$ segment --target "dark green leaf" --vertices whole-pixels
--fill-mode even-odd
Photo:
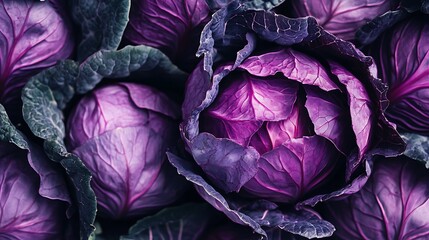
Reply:
[[[72,15],[76,24],[80,26],[81,32],[81,41],[78,50],[78,60],[81,61],[99,50],[116,50],[121,40],[124,31],[129,19],[130,0],[111,0],[107,1],[95,0],[72,0]]]
[[[89,57],[85,62],[81,64],[78,78],[76,82],[77,87],[76,91],[80,94],[86,93],[94,88],[96,84],[100,82],[102,78],[106,77],[113,78],[119,78],[129,76],[131,72],[138,71],[145,71],[145,76],[150,75],[156,76],[159,79],[174,79],[175,82],[184,82],[187,75],[176,66],[161,52],[157,49],[141,45],[139,46],[128,46],[118,51],[100,51]]]
[[[87,168],[83,164],[79,158],[71,154],[65,158],[61,162],[62,167],[63,166],[71,180],[77,193],[76,196],[76,200],[80,211],[79,212],[81,239],[91,239],[94,233],[95,228],[93,224],[95,220],[96,214],[96,204],[95,195],[90,185],[91,175]]]
[[[401,133],[401,135],[402,139],[406,142],[407,146],[404,154],[409,157],[413,159],[424,163],[427,169],[428,167],[429,169],[429,137],[416,134],[412,133]]]
[[[26,141],[23,136],[13,125],[10,121],[8,116],[4,107],[0,104],[0,141],[8,142],[13,144],[17,146],[22,149],[28,149],[29,147]]]

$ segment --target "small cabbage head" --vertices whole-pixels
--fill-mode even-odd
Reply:
[[[426,135],[429,135],[429,43],[429,15],[421,15],[409,19],[398,24],[380,37],[380,39],[371,46],[370,53],[374,58],[379,68],[380,78],[390,87],[387,94],[390,104],[386,114],[389,120],[395,123],[400,129]]]
[[[380,161],[376,161],[374,165],[374,171],[364,186],[359,192],[338,201],[332,201],[326,202],[326,219],[330,221],[335,225],[337,230],[334,234],[341,239],[396,239],[400,240],[411,239],[429,239],[429,220],[428,216],[429,210],[429,172],[418,162],[404,157],[400,157],[395,159],[384,159]]]
[[[355,0],[351,1],[337,0],[292,0],[283,5],[290,10],[292,16],[297,17],[313,16],[324,29],[345,40],[353,40],[357,30],[369,21],[389,10],[394,10],[398,5],[399,0]]]
[[[210,13],[209,8],[205,0],[160,0],[156,1],[152,0],[131,0],[130,18],[129,23],[124,33],[124,37],[133,44],[140,45],[145,45],[160,49],[165,54],[176,64],[186,70],[192,70],[196,63],[195,53],[198,47],[200,34],[204,26],[210,19]]]
[[[80,157],[93,176],[91,184],[96,195],[100,213],[110,218],[116,219],[143,215],[173,202],[179,198],[184,191],[184,181],[174,171],[166,159],[166,149],[176,144],[178,136],[179,107],[164,94],[153,88],[142,85],[130,83],[119,83],[99,88],[83,97],[74,109],[68,119],[67,125],[68,137],[67,141],[69,149]]]
[[[57,200],[53,200],[43,197],[39,193],[39,184],[40,186],[39,176],[29,165],[26,152],[15,147],[8,143],[0,142],[0,214],[0,239],[39,239],[43,240],[60,239],[64,238],[66,214],[65,213],[65,204]]]
[[[45,68],[52,66],[59,60],[67,58],[73,51],[74,43],[71,32],[71,28],[64,16],[49,2],[26,0],[15,1],[13,0],[4,0],[0,2],[0,102],[7,107],[9,102],[13,101],[20,96],[20,90],[26,82],[30,76]]]

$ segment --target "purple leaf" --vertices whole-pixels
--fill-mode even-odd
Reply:
[[[386,11],[395,9],[398,4],[399,0],[356,0],[352,1],[330,0],[294,0],[283,6],[286,7],[291,8],[292,16],[299,17],[311,16],[315,17],[320,25],[327,31],[345,40],[353,40],[357,30],[366,23]]]
[[[314,130],[317,135],[322,136],[334,143],[338,150],[341,151],[344,155],[348,155],[356,144],[352,136],[354,135],[351,128],[351,121],[350,112],[346,104],[346,100],[340,95],[338,93],[330,92],[325,92],[315,88],[306,87],[307,99],[305,105],[314,126]]]
[[[276,148],[262,155],[258,162],[259,168],[255,176],[248,182],[244,185],[244,189],[248,192],[257,197],[267,199],[276,202],[281,202],[292,203],[300,199],[309,192],[313,190],[326,181],[340,157],[339,153],[331,143],[323,138],[318,136],[310,136],[297,139],[293,139]]]
[[[285,79],[273,77],[269,78],[262,78],[253,76],[247,73],[243,73],[238,75],[224,79],[221,88],[222,92],[207,110],[207,113],[217,118],[237,121],[250,120],[275,121],[286,119],[292,111],[293,105],[296,100],[298,88],[298,84]]]
[[[180,177],[174,174],[172,170],[165,161],[165,153],[168,142],[150,128],[141,126],[137,127],[131,127],[117,128],[100,135],[89,140],[84,144],[72,151],[81,158],[85,165],[90,171],[93,177],[91,184],[97,197],[97,201],[99,208],[100,214],[116,219],[126,217],[138,216],[160,208],[173,202],[180,197],[183,190],[184,183]]]
[[[263,77],[275,75],[277,73],[282,73],[286,78],[298,81],[304,84],[313,85],[317,86],[322,89],[328,91],[338,89],[337,85],[333,82],[323,66],[315,59],[310,56],[289,48],[267,53],[257,56],[253,56],[246,59],[239,68],[244,69],[253,75]]]
[[[20,91],[30,76],[45,68],[52,66],[59,60],[66,58],[72,53],[74,45],[70,27],[67,22],[56,10],[50,3],[25,0],[20,1],[4,0],[0,0],[0,17],[0,101],[8,107],[9,101],[16,101]]]
[[[158,1],[136,0],[131,0],[130,19],[128,26],[124,34],[125,38],[134,44],[151,46],[159,49],[175,62],[182,64],[190,61],[195,62],[195,53],[198,47],[200,33],[203,27],[210,19],[210,12],[206,2],[199,0],[185,0],[181,1],[167,0]]]
[[[370,178],[363,188],[358,192],[344,199],[337,201],[331,201],[326,204],[328,219],[336,225],[337,229],[336,236],[342,239],[426,239],[429,235],[429,219],[426,217],[429,210],[429,188],[427,184],[429,180],[429,175],[426,169],[417,162],[403,157],[394,159],[382,159],[375,162],[374,170]]]
[[[197,163],[205,172],[213,183],[218,187],[227,192],[237,191],[238,192],[245,183],[256,174],[258,164],[259,154],[254,148],[250,147],[246,148],[228,139],[219,139],[208,133],[201,133],[191,141],[191,151],[194,158]]]

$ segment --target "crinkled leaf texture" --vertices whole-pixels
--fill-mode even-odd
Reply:
[[[384,82],[389,87],[388,96],[390,104],[387,110],[387,116],[389,120],[396,124],[402,130],[425,135],[429,135],[429,124],[427,120],[429,116],[429,44],[427,44],[429,37],[429,15],[417,15],[396,25],[382,36],[375,44],[371,45],[370,53],[374,58],[380,70],[380,76]],[[408,50],[410,45],[415,46],[412,51]]]
[[[108,1],[94,0],[73,0],[71,3],[71,12],[74,22],[81,28],[81,37],[77,53],[77,60],[82,61],[94,53],[100,50],[117,50],[129,19],[130,0],[112,0]]]
[[[177,207],[165,208],[153,216],[146,217],[140,220],[130,228],[128,234],[119,238],[122,240],[130,240],[139,239],[144,240],[157,239],[174,240],[178,239],[195,240],[200,239],[209,227],[213,216],[216,216],[216,211],[208,205],[203,203],[188,203]]]
[[[64,235],[66,227],[66,206],[71,205],[71,201],[67,185],[60,168],[56,167],[40,149],[32,143],[27,140],[25,136],[14,127],[10,122],[4,108],[0,104],[0,135],[1,169],[0,173],[2,181],[0,185],[1,187],[0,201],[2,207],[0,221],[1,234],[2,238],[20,238],[24,239],[32,237],[36,237],[39,239],[47,239],[71,237]],[[67,212],[67,216],[71,217],[72,212]]]
[[[24,88],[22,93],[24,119],[34,134],[44,140],[44,150],[51,159],[61,164],[68,174],[75,189],[75,200],[78,204],[80,221],[80,233],[82,239],[86,239],[94,232],[94,223],[96,212],[96,202],[94,193],[90,186],[90,173],[77,156],[68,152],[64,144],[65,132],[63,110],[75,94],[82,94],[91,90],[105,77],[116,78],[128,76],[133,71],[145,71],[148,75],[155,74],[161,79],[183,79],[186,75],[172,64],[167,57],[157,50],[146,46],[126,47],[119,51],[100,51],[94,54],[81,64],[68,60],[60,62],[54,67],[46,70],[33,77]]]
[[[239,38],[238,41],[249,41],[246,29],[255,27],[257,34],[268,34],[268,38],[275,38],[282,42],[282,38],[274,34],[270,34],[270,31],[264,31],[267,25],[264,18],[253,18],[256,20],[263,20],[258,22],[258,24],[253,25],[251,20],[243,25],[238,25],[238,28],[226,34],[226,23],[237,15],[247,10],[268,10],[282,3],[282,0],[263,1],[253,0],[244,0],[240,1],[232,1],[224,7],[215,12],[212,16],[212,19],[206,25],[201,33],[200,44],[197,53],[197,57],[204,55],[204,69],[209,75],[209,79],[213,73],[213,63],[217,55],[218,49],[215,48],[215,42],[221,42],[226,41],[230,43],[232,39]],[[300,23],[296,22],[292,25],[289,25],[286,19],[282,19],[278,20],[272,17],[268,23],[277,26],[276,31],[284,37],[283,39],[290,44],[299,41],[301,37],[305,37],[306,31],[306,26],[305,22]],[[237,65],[252,52],[250,51],[239,51],[239,58],[236,59]],[[241,50],[245,50],[248,46],[247,46]]]
[[[194,168],[191,163],[171,153],[167,153],[169,160],[173,166],[177,168],[178,173],[182,175],[188,180],[194,184],[196,189],[205,200],[218,210],[222,212],[233,221],[239,224],[249,226],[257,233],[266,238],[268,233],[262,227],[274,228],[278,227],[288,232],[309,238],[319,238],[331,236],[335,229],[333,225],[326,221],[321,219],[317,213],[304,209],[298,211],[294,210],[290,210],[285,212],[281,211],[276,204],[262,200],[251,201],[240,199],[225,198],[222,194],[212,187],[204,178],[200,176]]]
[[[333,222],[337,229],[335,235],[342,239],[427,239],[429,236],[429,219],[426,217],[429,210],[429,185],[428,187],[429,176],[428,171],[418,162],[409,159],[405,157],[391,158],[375,160],[373,172],[365,186],[358,192],[348,197],[338,201],[330,201],[326,203],[326,217]]]
[[[7,108],[13,108],[16,100],[19,99],[20,91],[27,81],[30,76],[45,68],[52,66],[59,60],[67,58],[72,52],[74,48],[74,41],[72,35],[72,29],[68,22],[58,11],[63,9],[55,9],[49,2],[45,2],[25,0],[18,1],[8,0],[0,0],[0,102]]]
[[[413,133],[405,132],[401,132],[401,136],[406,143],[407,147],[404,153],[404,154],[410,158],[424,163],[427,169],[428,168],[429,170],[429,137]]]
[[[342,39],[347,40],[353,40],[355,36],[355,32],[362,26],[376,17],[390,10],[394,10],[398,6],[399,0],[356,0],[352,1],[330,0],[293,0],[282,6],[286,9],[290,9],[291,16],[298,17],[313,16],[324,29]]]

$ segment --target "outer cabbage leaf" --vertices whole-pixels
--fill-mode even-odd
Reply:
[[[421,134],[429,134],[429,125],[427,121],[429,108],[429,100],[428,96],[429,88],[429,45],[426,43],[429,38],[429,31],[428,16],[416,16],[395,26],[391,31],[385,33],[371,48],[371,52],[374,58],[381,70],[380,73],[381,77],[389,87],[388,97],[391,103],[387,111],[387,117],[401,129]],[[411,43],[415,47],[413,51],[406,50]]]
[[[209,198],[205,198],[205,200],[217,209],[223,212],[233,221],[240,224],[249,226],[256,232],[266,237],[266,233],[257,222],[245,214],[235,210],[230,207],[226,199],[204,179],[198,174],[194,166],[189,162],[179,157],[172,153],[167,152],[167,157],[170,162],[177,170],[179,174],[183,176],[188,180],[195,184],[197,191],[204,192],[203,196],[210,196]]]
[[[284,7],[291,7],[291,16],[298,17],[312,16],[316,18],[318,22],[324,29],[345,40],[353,40],[356,32],[358,29],[369,21],[381,14],[389,10],[393,10],[397,7],[399,0],[358,0],[352,1],[330,0],[316,1],[318,0],[291,0],[290,4],[285,4]]]
[[[301,199],[317,186],[326,181],[328,175],[333,171],[334,167],[341,157],[339,153],[330,142],[319,136],[312,136],[290,140],[262,155],[258,162],[258,172],[253,178],[244,185],[245,190],[255,196],[262,197],[277,202],[285,202],[290,203]]]
[[[20,91],[30,76],[45,68],[52,66],[59,60],[66,58],[72,53],[74,46],[74,42],[72,36],[71,27],[66,19],[48,2],[41,2],[25,0],[20,1],[2,0],[0,10],[0,100],[7,108],[13,107],[19,97]]]
[[[281,16],[277,17],[263,18],[265,17],[253,18],[255,20],[259,20],[256,25],[250,24],[253,22],[252,18],[248,19],[241,19],[244,21],[244,25],[238,24],[232,30],[228,32],[226,23],[237,15],[247,10],[268,10],[282,3],[282,0],[262,1],[255,0],[251,1],[233,1],[213,14],[211,20],[204,28],[201,34],[200,45],[197,52],[197,56],[200,56],[204,55],[204,61],[203,68],[208,74],[209,79],[213,73],[212,65],[218,53],[218,49],[214,48],[215,42],[218,44],[225,41],[228,43],[235,39],[241,42],[249,40],[246,28],[252,28],[257,27],[255,31],[259,36],[263,35],[265,38],[274,39],[289,45],[300,41],[307,36],[307,25],[306,20],[296,21],[292,24],[289,24],[289,20]],[[282,38],[270,33],[270,31],[264,31],[267,25],[271,25],[275,23],[277,34],[282,34]],[[243,54],[236,60],[239,62],[244,60],[244,58],[249,56],[251,52],[249,50],[247,53]]]
[[[168,158],[172,165],[177,168],[179,174],[183,175],[188,180],[195,184],[196,189],[204,199],[214,207],[225,214],[233,221],[239,224],[249,226],[257,233],[267,238],[267,232],[261,227],[267,227],[272,228],[279,227],[287,232],[310,238],[319,238],[331,236],[335,229],[333,225],[328,222],[323,220],[316,213],[304,209],[299,211],[291,210],[283,213],[276,204],[262,200],[251,202],[230,198],[225,198],[199,175],[197,170],[188,162],[171,153],[167,153]]]
[[[67,232],[66,226],[72,226],[71,222],[66,223],[66,216],[70,218],[73,213],[70,207],[66,213],[66,207],[71,205],[71,200],[69,194],[68,188],[61,170],[56,164],[49,160],[45,154],[35,144],[31,142],[19,131],[12,125],[2,105],[0,105],[0,135],[1,169],[0,173],[2,181],[0,195],[1,207],[2,205],[0,221],[1,235],[4,238],[20,238],[24,239],[32,236],[36,236],[41,239],[64,238],[75,237]]]
[[[64,238],[65,222],[65,206],[59,201],[54,201],[40,196],[37,190],[39,189],[38,175],[30,167],[27,162],[25,151],[19,151],[14,147],[1,141],[0,182],[1,187],[0,192],[1,213],[0,222],[0,237],[4,239],[25,239],[35,237],[38,239],[59,239]]]
[[[19,131],[11,123],[2,105],[0,105],[0,142],[7,142],[12,144],[19,148],[23,153],[27,152],[27,156],[26,158],[32,169],[39,175],[40,183],[38,192],[42,197],[54,200],[59,200],[71,204],[71,198],[69,194],[67,185],[61,170],[57,165],[50,161],[40,148],[35,144],[31,142]]]
[[[243,185],[257,173],[259,154],[254,148],[250,147],[246,148],[228,139],[219,139],[208,133],[202,133],[192,140],[192,154],[198,164],[207,174],[214,184],[228,192],[234,191],[238,192]]]
[[[74,202],[79,203],[80,231],[81,238],[86,239],[93,233],[94,229],[93,225],[96,213],[96,202],[94,193],[90,186],[90,174],[79,158],[68,152],[63,141],[65,137],[64,116],[62,111],[77,93],[82,94],[91,90],[105,77],[117,78],[129,76],[131,72],[139,70],[145,72],[149,75],[156,74],[159,79],[182,79],[186,75],[176,67],[158,50],[144,46],[126,47],[119,51],[99,51],[80,64],[70,60],[63,61],[54,67],[46,70],[33,77],[23,90],[22,98],[24,119],[34,134],[44,140],[44,149],[49,158],[60,163],[66,171],[73,185],[75,197]]]
[[[215,215],[216,217],[216,211],[206,204],[199,204],[190,203],[176,207],[165,208],[156,214],[155,215],[146,217],[140,220],[130,228],[128,235],[120,237],[121,240],[130,240],[139,239],[143,240],[148,239],[167,239],[171,240],[180,239],[184,239],[195,240],[200,239],[209,226]]]
[[[429,193],[429,188],[427,184],[429,177],[427,170],[421,167],[419,163],[403,157],[394,159],[383,159],[375,162],[374,167],[374,171],[362,190],[340,201],[334,201],[326,203],[327,213],[327,218],[334,222],[337,228],[336,235],[343,239],[426,239],[429,235],[429,222],[426,216],[428,211],[429,205],[428,197]]]
[[[80,41],[77,54],[77,60],[82,61],[99,50],[116,50],[118,47],[125,29],[128,20],[130,4],[130,0],[113,0],[109,1],[93,0],[71,0],[71,12],[74,22],[80,27],[81,31]]]

